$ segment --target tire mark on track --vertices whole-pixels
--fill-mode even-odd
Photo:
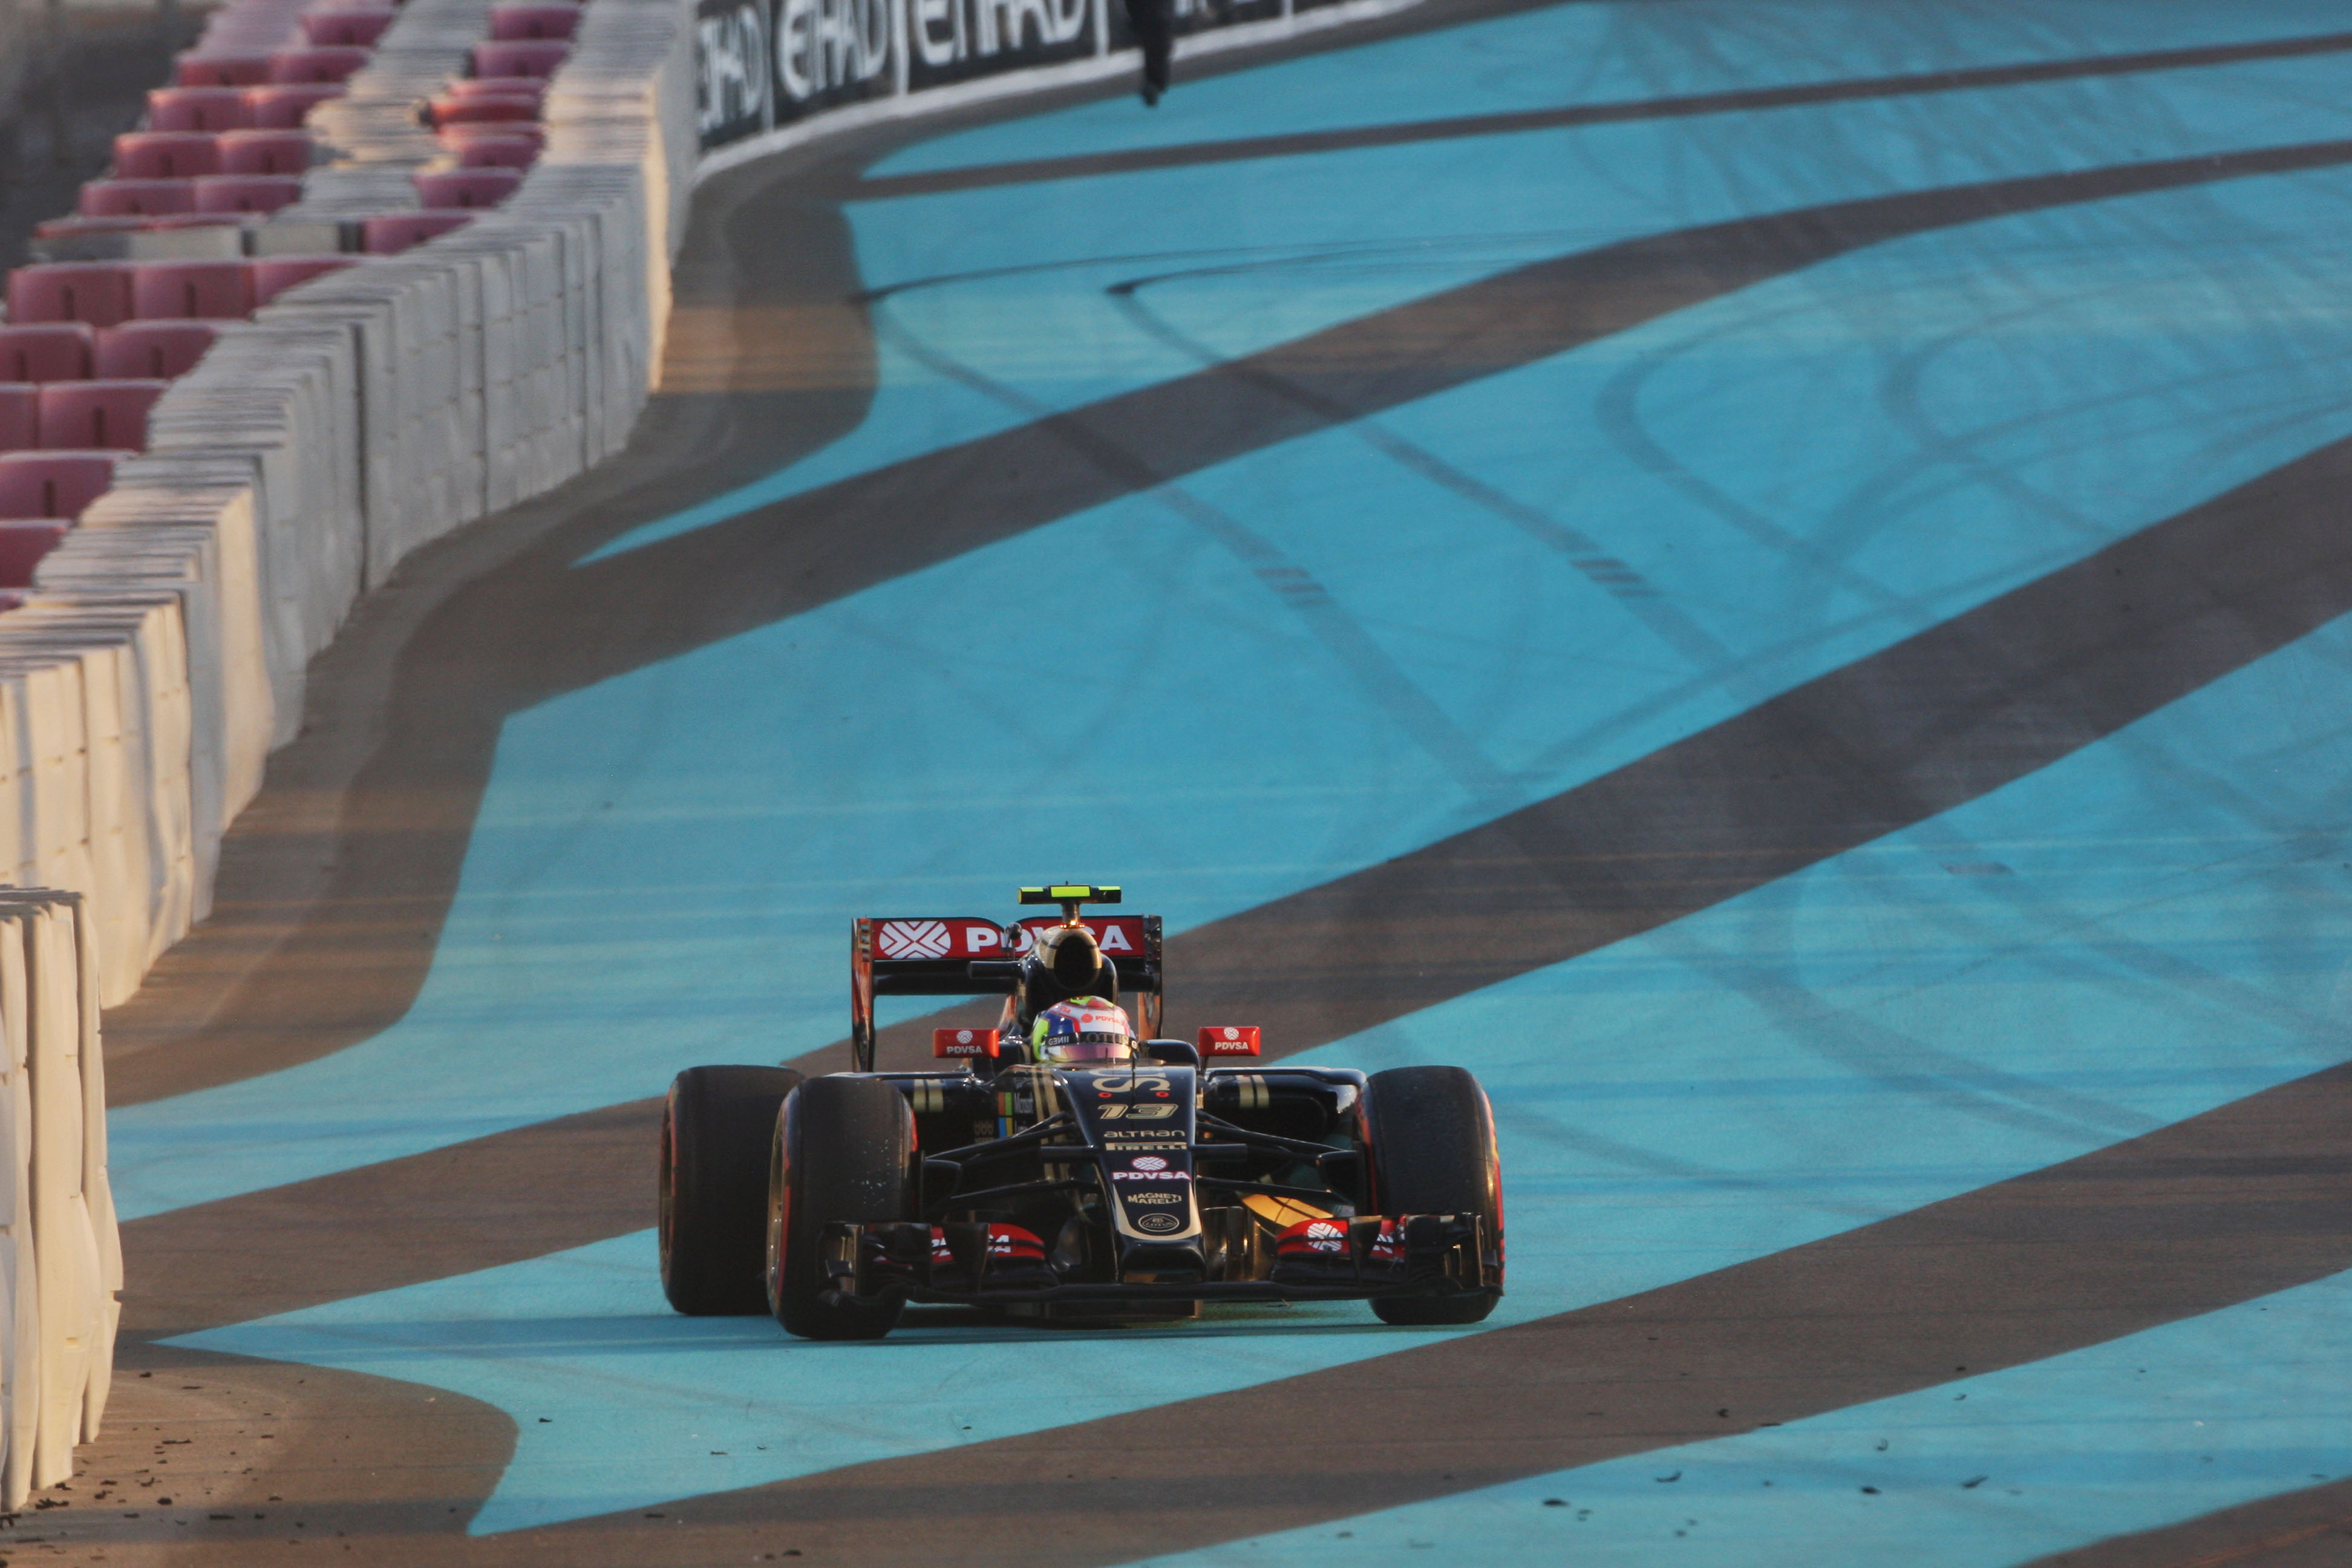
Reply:
[[[1543,131],[1982,89],[2352,51],[2352,32],[2302,37],[1763,88],[1202,142],[863,178],[848,194],[854,199],[879,199],[1172,168]]]
[[[2352,610],[2352,530],[2343,526],[2352,483],[2352,439],[2331,446],[1862,660],[1828,674],[1597,779],[1428,847],[1170,939],[1168,963],[1181,990],[1260,1022],[1274,1056],[1312,1048],[1642,933],[1968,803],[2083,748]],[[557,1166],[546,1151],[593,1146],[653,1102],[641,1102],[153,1217],[126,1226],[126,1322],[217,1323],[197,1303],[252,1301],[254,1259],[275,1256],[299,1279],[310,1234],[286,1215],[334,1212],[368,1193],[391,1282],[410,1282],[555,1251],[540,1228],[494,1225],[451,1259],[433,1194],[473,1193],[492,1172],[512,1202],[614,1216],[614,1236],[649,1223],[649,1172],[576,1152]],[[936,1014],[885,1031],[892,1059],[915,1057]],[[805,1071],[839,1065],[839,1045],[797,1060]],[[159,1268],[165,1237],[180,1255]]]
[[[1201,469],[1572,350],[1735,290],[1876,244],[2031,210],[2352,163],[2352,142],[2327,142],[1902,193],[1727,221],[1538,261],[1207,369],[863,474],[582,566],[569,563],[625,531],[643,512],[611,504],[527,539],[426,615],[395,670],[380,747],[343,794],[342,858],[315,911],[289,924],[259,920],[267,945],[200,1031],[112,1063],[115,1104],[137,1103],[310,1061],[362,1040],[405,1013],[431,964],[505,717],[541,702],[722,641],[1118,499],[1154,489]],[[865,406],[862,384],[769,399],[778,414],[835,428]],[[809,224],[808,268],[829,286],[853,268],[838,221]],[[160,995],[229,943],[215,938],[161,964]],[[243,918],[232,866],[216,921]]]
[[[2041,594],[2014,643],[1979,646],[1983,618],[1948,624],[1736,720],[1772,742],[1710,774],[1690,775],[1647,839],[1619,831],[1655,809],[1633,769],[1450,841],[1418,867],[1398,861],[1177,940],[1181,983],[1248,1004],[1302,1048],[1670,920],[2030,771],[2352,606],[2342,548],[2327,537],[2352,462],[2334,447],[1983,608]],[[230,1201],[131,1226],[133,1321],[176,1330],[251,1313],[256,1298],[298,1305],[538,1254],[646,1225],[650,1184],[626,1154],[633,1105],[463,1145],[465,1167],[447,1150],[338,1176]],[[1961,205],[1993,212],[2342,161],[2343,149],[2299,149],[1966,189]],[[1664,275],[1646,279],[1618,256],[1622,320],[1752,279],[1756,264],[1707,251],[1727,239],[1710,229],[1696,257],[1654,248],[1640,260]],[[337,1279],[297,1265],[279,1232],[307,1224],[313,1255],[325,1227],[357,1201],[374,1205],[376,1259]],[[1769,219],[1750,237],[1795,237],[1794,255],[1831,254],[1894,235],[1840,224],[1852,205]],[[1454,383],[1474,378],[1494,335],[1473,321],[1388,343],[1389,355],[1432,353]],[[408,1205],[457,1193],[538,1209],[531,1235],[493,1212],[451,1257],[448,1227]],[[500,608],[482,599],[467,606],[477,647],[518,654],[516,679],[495,700],[541,690],[575,651],[516,648],[480,629]],[[445,785],[453,772],[473,794],[430,826],[460,853],[488,753],[472,759],[426,748],[425,781]],[[606,514],[576,530],[552,529],[519,570],[541,578],[576,556],[583,537],[614,537],[631,521]],[[1320,387],[1368,385],[1376,396],[1418,395],[1368,345]],[[587,626],[613,642],[650,626],[654,647],[686,612],[667,604]],[[428,661],[410,700],[420,726],[437,721],[448,700],[448,664]],[[721,575],[650,581],[671,599],[740,584],[745,565],[719,557]],[[1469,915],[1440,942],[1400,894]],[[670,1562],[669,1548],[615,1529],[629,1562]],[[536,1531],[519,1543],[450,1543],[446,1555],[465,1560],[552,1539]],[[1969,219],[1937,213],[1929,192],[1896,199],[1930,227]],[[179,1230],[180,1256],[160,1268],[147,1248],[162,1225]],[[1648,760],[1652,779],[1707,759],[1686,752]],[[580,612],[578,602],[543,592],[526,608]],[[1891,755],[1932,777],[1872,775]],[[1234,1529],[1258,1529],[1238,1492]],[[561,1181],[541,1174],[557,1157],[572,1162]],[[912,540],[887,539],[887,547],[918,557]],[[812,512],[799,519],[815,534],[830,521]],[[2200,556],[2228,545],[2221,572]],[[414,1537],[386,1543],[413,1561]],[[250,1068],[229,1047],[215,1062]],[[416,848],[413,830],[387,854]]]

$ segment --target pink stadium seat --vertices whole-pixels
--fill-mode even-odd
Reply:
[[[572,37],[579,21],[579,6],[569,4],[511,4],[492,5],[489,16],[491,40],[500,42],[531,40],[567,40]]]
[[[161,378],[50,383],[40,388],[40,437],[46,449],[138,451],[145,448],[147,412],[169,384]]]
[[[526,78],[541,79],[550,78],[570,52],[570,44],[561,41],[515,41],[476,44],[470,51],[477,79]]]
[[[341,255],[293,256],[257,258],[252,263],[256,307],[268,303],[282,292],[314,277],[356,264],[359,258]]]
[[[149,122],[153,132],[215,132],[246,128],[254,122],[245,89],[230,88],[168,88],[149,92]]]
[[[520,139],[528,141],[536,148],[544,147],[545,128],[535,121],[509,121],[483,122],[463,121],[442,126],[436,131],[436,139],[446,150],[455,151],[474,141],[488,139],[504,140]]]
[[[30,587],[37,563],[61,539],[68,525],[36,521],[0,521],[0,586]],[[18,608],[25,602],[16,595],[0,595],[0,610]]]
[[[248,126],[257,129],[296,129],[301,126],[310,110],[320,102],[344,95],[345,88],[339,84],[279,85],[249,89],[244,94]]]
[[[220,171],[220,153],[213,134],[198,132],[151,132],[119,134],[114,141],[113,175],[124,179],[183,179],[215,174]]]
[[[253,309],[250,265],[243,260],[224,261],[160,261],[131,264],[132,317],[139,320],[177,319],[204,320],[242,319]]]
[[[39,385],[21,383],[0,383],[0,452],[32,450],[39,447]]]
[[[76,321],[0,326],[0,379],[22,384],[86,379],[96,373],[96,333],[90,326]]]
[[[168,380],[188,373],[215,340],[218,330],[207,321],[159,320],[126,322],[98,333],[94,359],[95,375],[110,379],[148,378]],[[5,364],[5,345],[0,345],[0,364]]]
[[[184,87],[248,87],[270,81],[270,56],[265,52],[229,54],[203,54],[191,50],[179,56],[175,65],[174,84]]]
[[[534,138],[479,136],[458,140],[452,149],[461,169],[501,168],[525,170],[534,163],[541,153],[540,143]]]
[[[298,130],[253,130],[224,133],[216,138],[219,174],[302,174],[311,164],[314,143],[309,134]]]
[[[538,98],[501,95],[475,97],[448,96],[432,100],[429,110],[433,125],[439,127],[466,122],[535,122],[541,108]]]
[[[498,78],[455,79],[445,84],[444,96],[461,100],[478,98],[523,98],[536,103],[543,99],[548,85],[544,79],[512,76]]]
[[[303,182],[298,175],[223,174],[193,181],[197,211],[207,213],[272,213],[300,199]]]
[[[367,9],[339,8],[305,13],[299,20],[307,42],[313,47],[356,47],[372,48],[394,18],[395,13],[387,10]]]
[[[156,226],[166,220],[136,216],[100,217],[69,215],[64,217],[42,220],[35,226],[35,235],[45,239],[99,234],[118,234],[137,232]]]
[[[194,182],[183,179],[127,179],[89,181],[81,187],[77,208],[81,216],[97,217],[151,216],[189,213],[196,209]]]
[[[387,215],[365,219],[362,226],[363,248],[368,254],[393,255],[472,221],[472,214],[449,211]]]
[[[65,262],[19,267],[8,275],[7,317],[9,323],[81,321],[99,328],[114,325],[131,317],[131,268],[124,262]]]
[[[438,210],[493,207],[511,195],[522,180],[520,172],[508,168],[470,168],[455,171],[420,174],[411,176],[423,207]]]
[[[284,85],[341,83],[366,63],[373,53],[370,48],[351,47],[277,49],[268,58],[268,82]]]
[[[210,227],[236,226],[240,220],[234,215],[194,213],[159,216],[140,220],[145,228],[152,230],[178,229],[196,227]]]
[[[0,518],[71,521],[110,486],[116,459],[113,453],[44,451],[0,454]]]

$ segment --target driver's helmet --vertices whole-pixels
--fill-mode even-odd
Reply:
[[[1031,1043],[1035,1061],[1055,1065],[1087,1065],[1129,1062],[1134,1057],[1134,1036],[1123,1007],[1097,996],[1082,996],[1051,1005],[1039,1013],[1032,1027]]]

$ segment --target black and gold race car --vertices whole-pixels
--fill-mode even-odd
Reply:
[[[698,1066],[671,1084],[661,1132],[659,1238],[663,1286],[673,1307],[689,1315],[772,1313],[791,1333],[824,1340],[887,1334],[908,1303],[968,1305],[1049,1320],[1192,1317],[1202,1302],[1364,1300],[1391,1324],[1469,1324],[1486,1318],[1503,1290],[1503,1203],[1491,1108],[1472,1074],[1450,1066],[1381,1070],[1261,1065],[1257,1028],[1211,1025],[1191,1041],[1158,1037],[1164,991],[1160,918],[1081,913],[1120,900],[1118,888],[1056,886],[1020,889],[1023,904],[1060,904],[1063,914],[1003,924],[971,917],[857,919],[853,925],[853,1052],[858,1071],[806,1079],[790,1068]],[[999,1028],[936,1030],[933,1053],[945,1070],[875,1072],[877,995],[1005,995]]]

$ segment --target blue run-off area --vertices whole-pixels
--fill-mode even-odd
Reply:
[[[1599,774],[2352,431],[2351,174],[2326,170],[2021,215],[1873,248],[1362,424],[1281,446],[519,715],[509,726],[436,968],[408,1019],[323,1062],[114,1115],[118,1186],[127,1213],[152,1214],[647,1094],[695,1060],[777,1060],[841,1036],[845,921],[856,911],[1000,909],[1013,881],[1050,874],[1118,879],[1181,930],[1397,854]],[[2341,1058],[2352,847],[2342,840],[2352,634],[2338,624],[1989,799],[1662,931],[1316,1052],[1360,1067],[1452,1059],[1478,1071],[1502,1111],[1515,1272],[1499,1324],[1589,1304],[1823,1236],[2089,1150],[2289,1079]],[[2352,136],[2352,52],[1353,151],[866,202],[850,210],[883,343],[885,382],[859,431],[724,503],[648,523],[613,554],[755,504],[1547,256],[1734,216],[1896,190]],[[475,1528],[493,1531],[1039,1428],[1379,1354],[1425,1340],[1339,1308],[1117,1335],[913,1330],[871,1348],[793,1344],[759,1322],[687,1322],[664,1311],[643,1236],[201,1336],[199,1344],[417,1379],[500,1405],[521,1425],[515,1461]],[[1727,1500],[1664,1521],[1620,1466],[1545,1480],[1519,1530],[1576,1525],[1637,1563],[1696,1528],[1874,1558],[1839,1468],[2000,1453],[2001,1479],[1918,1505],[1982,1510],[1994,1548],[1903,1535],[1927,1562],[2003,1562],[2302,1484],[2342,1433],[2294,1390],[2344,1378],[2324,1286],[1988,1380],[1984,1415],[1937,1393],[1668,1457]],[[935,141],[877,172],[2333,31],[2330,5],[1569,5],[1185,85],[1155,115],[1112,102]],[[1470,1539],[1441,1510],[1521,1508],[1511,1488],[1258,1548],[1250,1562]],[[2194,1486],[2175,1484],[2165,1426],[2190,1386],[2231,1439]],[[1866,1416],[1891,1447],[1849,1453]]]

